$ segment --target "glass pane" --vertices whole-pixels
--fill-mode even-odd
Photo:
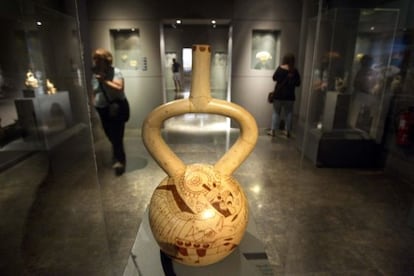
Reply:
[[[41,274],[104,274],[112,270],[109,254],[99,184],[97,179],[87,99],[88,99],[82,61],[77,20],[74,16],[45,7],[35,5],[30,1],[2,1],[0,19],[3,26],[0,30],[2,39],[0,55],[1,79],[0,115],[2,119],[0,157],[1,170],[0,189],[1,198],[0,213],[2,218],[0,227],[1,245],[0,271],[6,275]],[[75,1],[66,1],[61,7],[65,6],[65,10],[75,10]],[[93,253],[95,258],[84,258]]]
[[[301,98],[301,112],[300,119],[304,124],[303,140],[299,139],[305,156],[311,159],[317,166],[374,166],[377,158],[385,124],[385,119],[390,102],[390,92],[389,79],[398,74],[399,68],[390,64],[398,14],[397,10],[383,10],[335,9],[323,13],[319,18],[313,18],[309,20],[306,50],[305,72],[312,72],[304,77],[303,81],[304,89]]]

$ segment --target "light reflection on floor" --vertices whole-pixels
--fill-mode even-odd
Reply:
[[[165,130],[171,130],[185,132],[204,132],[225,131],[230,129],[230,119],[226,117],[220,115],[202,114],[204,113],[197,114],[194,113],[190,114],[186,114],[174,117],[169,119],[165,121],[164,126]]]
[[[189,98],[190,94],[190,88],[186,88],[182,91],[176,91],[173,89],[168,89],[166,92],[166,98],[168,102],[175,100],[181,99],[185,99]],[[211,97],[218,99],[226,100],[227,98],[227,91],[222,89],[211,89]]]
[[[231,120],[227,117],[219,115],[199,113],[191,113],[171,118],[165,121],[164,126],[165,130],[188,132],[207,132],[222,131],[226,131],[230,130],[230,124]],[[190,94],[188,88],[186,91],[182,91],[176,92],[173,90],[167,90],[167,100],[171,101],[179,99],[185,99],[189,98]],[[216,99],[226,99],[225,90],[211,90],[211,96]]]

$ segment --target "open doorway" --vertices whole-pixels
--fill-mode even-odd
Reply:
[[[210,81],[212,97],[226,100],[230,99],[230,71],[231,49],[230,45],[231,37],[231,30],[229,20],[213,20],[185,19],[179,21],[175,20],[164,20],[162,24],[161,39],[161,53],[163,64],[164,98],[165,102],[188,97],[190,93],[191,85],[192,45],[197,44],[206,44],[210,45],[212,50],[211,61],[211,77]],[[173,72],[173,60],[180,64],[180,72],[179,76]],[[177,77],[179,84],[177,86]]]

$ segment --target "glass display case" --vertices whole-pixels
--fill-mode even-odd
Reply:
[[[2,123],[1,127],[10,127],[15,126],[20,135],[15,135],[14,140],[3,137],[7,142],[2,143],[1,152],[12,150],[17,151],[23,148],[28,151],[35,150],[49,150],[81,129],[88,129],[89,120],[89,114],[87,110],[87,99],[80,45],[76,20],[70,16],[33,5],[30,1],[20,1],[7,7],[9,13],[13,13],[19,10],[23,11],[11,20],[9,16],[1,18],[6,27],[0,31],[3,42],[0,48],[0,64],[3,81],[1,88],[1,105],[0,116]]]
[[[398,17],[398,10],[378,9],[333,9],[309,20],[306,48],[305,72],[311,72],[303,78],[303,92],[301,96],[300,132],[299,142],[305,156],[309,157],[317,166],[336,166],[340,167],[355,166],[375,166],[378,159],[378,146],[382,141],[386,117],[390,103],[393,79],[398,77],[399,69],[398,61],[393,59],[392,53]]]
[[[105,226],[100,202],[100,192],[96,170],[87,93],[78,21],[76,13],[77,1],[54,2],[49,0],[50,7],[28,0],[4,1],[0,3],[1,36],[0,53],[0,173],[0,191],[1,197],[0,212],[2,219],[0,228],[1,244],[0,272],[5,275],[44,274],[47,269],[51,274],[84,273],[91,274],[93,268],[96,274],[104,274],[111,269],[106,236],[100,232]],[[98,253],[93,263],[83,257],[91,254],[91,248]],[[84,226],[83,221],[93,222],[93,226]]]

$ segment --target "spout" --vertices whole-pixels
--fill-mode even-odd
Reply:
[[[211,53],[211,49],[210,45],[193,45],[192,50],[193,50],[192,79],[190,93],[190,100],[195,106],[202,107],[202,105],[207,104],[211,98],[210,81],[210,67]]]

